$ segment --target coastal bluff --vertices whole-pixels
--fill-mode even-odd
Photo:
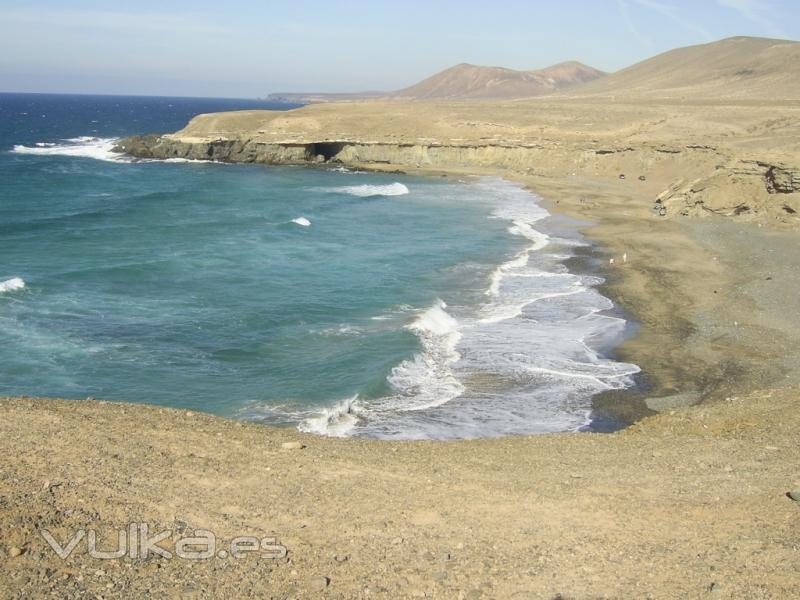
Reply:
[[[173,158],[281,165],[342,165],[355,168],[442,171],[498,174],[511,177],[576,178],[616,182],[629,188],[649,180],[648,195],[640,199],[659,217],[720,215],[793,227],[800,223],[800,102],[738,101],[670,102],[543,98],[509,102],[367,102],[312,105],[289,111],[244,111],[199,115],[179,132],[120,139],[115,150],[140,158],[168,159]]]

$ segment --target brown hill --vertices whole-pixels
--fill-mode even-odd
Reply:
[[[759,98],[782,99],[800,99],[800,43],[794,41],[748,37],[733,37],[710,43],[671,50],[594,81],[582,85],[565,93],[571,96],[611,96],[649,98],[677,98],[698,99],[713,98],[748,99]]]
[[[588,82],[604,76],[603,72],[575,61],[569,61],[539,70],[523,71],[499,67],[479,66],[463,63],[440,72],[412,86],[393,93],[394,98],[421,99],[506,99],[538,96],[578,84]]]

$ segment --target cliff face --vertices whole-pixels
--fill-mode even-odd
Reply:
[[[124,139],[119,142],[117,151],[145,159],[181,159],[277,165],[310,165],[333,164],[361,168],[383,168],[475,171],[552,177],[617,178],[623,185],[634,185],[651,177],[666,182],[663,190],[657,197],[642,200],[649,203],[656,216],[702,216],[710,213],[740,217],[768,217],[785,222],[793,221],[800,210],[800,168],[774,161],[741,159],[722,148],[692,144],[680,146],[657,144],[609,145],[542,142],[538,144],[484,143],[467,144],[363,142],[354,141],[266,142],[254,138],[204,139],[152,135]]]

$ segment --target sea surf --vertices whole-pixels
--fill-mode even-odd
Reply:
[[[171,99],[118,99],[0,96],[4,120],[0,136],[0,256],[0,394],[100,398],[188,408],[333,436],[365,436],[386,439],[453,439],[577,430],[591,427],[594,395],[632,386],[639,367],[614,360],[613,348],[625,334],[627,323],[597,289],[603,280],[598,272],[570,272],[569,260],[591,247],[573,228],[553,220],[536,195],[512,183],[490,178],[465,181],[355,172],[340,166],[301,169],[201,162],[135,161],[111,151],[117,138],[125,134],[178,129],[193,111],[210,112],[216,106]]]

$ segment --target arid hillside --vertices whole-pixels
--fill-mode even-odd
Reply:
[[[575,61],[569,61],[538,70],[516,70],[499,67],[480,66],[462,63],[434,75],[412,86],[394,93],[393,97],[419,100],[432,99],[507,99],[532,97],[546,94],[603,77],[606,73]]]
[[[569,90],[568,95],[658,98],[678,98],[693,100],[714,98],[745,99],[763,98],[774,99],[800,99],[800,43],[794,41],[748,37],[734,37],[711,43],[675,49],[648,59],[605,77]]]

